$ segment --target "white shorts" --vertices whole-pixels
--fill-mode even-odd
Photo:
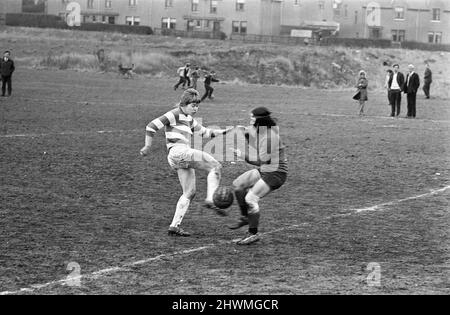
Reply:
[[[168,157],[167,157],[170,167],[175,170],[180,169],[184,169],[191,168],[192,166],[194,150],[187,146],[181,145],[174,145],[169,151]]]

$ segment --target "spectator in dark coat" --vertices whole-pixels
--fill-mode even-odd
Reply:
[[[366,73],[363,69],[359,72],[359,76],[358,81],[356,86],[358,90],[356,94],[352,98],[359,101],[359,114],[360,116],[364,115],[364,107],[365,103],[368,99],[367,92],[368,81],[366,77]]]
[[[394,63],[393,68],[393,72],[388,81],[388,88],[390,92],[391,102],[391,117],[398,116],[400,115],[401,99],[401,93],[404,86],[404,76],[399,70],[399,65]]]
[[[408,67],[409,71],[405,81],[404,91],[407,95],[407,107],[408,109],[406,118],[415,118],[416,116],[416,94],[418,89],[420,85],[420,81],[419,76],[414,70],[414,67],[411,63]]]
[[[425,68],[424,79],[424,83],[423,90],[427,99],[431,98],[430,97],[430,86],[432,82],[432,72],[429,67],[429,63],[425,63],[426,69]]]
[[[13,61],[10,57],[10,51],[5,51],[3,57],[0,62],[0,72],[2,83],[2,96],[5,97],[6,95],[6,87],[7,89],[8,95],[6,96],[11,96],[12,90],[12,75],[15,70],[15,66]]]

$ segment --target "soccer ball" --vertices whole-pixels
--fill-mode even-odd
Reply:
[[[221,186],[217,188],[218,189],[214,192],[213,199],[214,205],[221,209],[225,209],[231,206],[234,200],[233,190],[229,187],[223,186]]]

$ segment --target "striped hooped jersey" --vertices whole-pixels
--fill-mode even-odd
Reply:
[[[167,149],[169,149],[175,145],[186,145],[191,146],[191,139],[193,132],[197,132],[206,137],[210,137],[213,136],[211,129],[206,128],[199,123],[190,115],[186,115],[178,108],[176,108],[155,119],[148,124],[146,128],[147,135],[153,137],[157,131],[165,127],[165,132]]]

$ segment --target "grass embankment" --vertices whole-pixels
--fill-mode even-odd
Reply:
[[[382,89],[384,83],[385,71],[388,67],[382,64],[400,63],[402,71],[406,72],[407,65],[411,63],[416,65],[417,72],[422,76],[424,69],[424,61],[429,61],[435,78],[432,87],[432,95],[446,98],[450,97],[450,53],[395,49],[379,49],[375,48],[357,49],[338,47],[314,47],[281,46],[269,44],[250,44],[238,42],[192,39],[157,36],[128,35],[113,33],[87,32],[77,32],[62,30],[2,27],[0,31],[0,38],[3,48],[12,50],[19,67],[53,68],[62,70],[69,69],[84,71],[99,71],[100,67],[95,52],[103,47],[106,55],[106,71],[115,71],[119,63],[126,65],[135,64],[137,73],[144,75],[159,76],[176,76],[176,69],[187,61],[216,71],[222,80],[240,83],[286,85],[320,88],[350,88],[354,86],[358,71],[362,69],[367,71],[370,89]]]

